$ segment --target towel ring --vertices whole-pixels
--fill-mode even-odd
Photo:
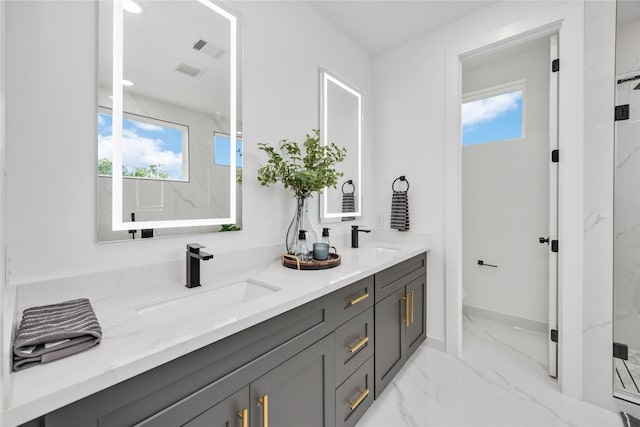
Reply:
[[[354,185],[352,180],[348,180],[344,182],[341,189],[343,194],[354,194],[355,192],[355,185]],[[349,184],[353,187],[353,191],[350,193],[345,193],[344,188],[345,184],[346,185]]]
[[[409,183],[405,176],[400,176],[393,181],[392,185],[392,189],[394,192],[398,190],[395,190],[395,185],[397,181],[398,181],[406,182],[407,186],[407,189],[403,191],[408,193],[409,189]]]

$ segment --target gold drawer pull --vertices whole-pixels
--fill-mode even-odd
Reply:
[[[258,399],[259,404],[263,405],[262,406],[263,423],[263,427],[268,427],[268,395],[266,394],[260,399]]]
[[[414,321],[414,291],[411,291],[410,294],[411,301],[410,322],[413,323]]]
[[[370,294],[366,293],[354,299],[349,300],[349,306],[352,306],[364,300],[370,296],[368,295]]]
[[[351,353],[355,353],[357,351],[369,341],[369,340],[368,336],[366,336],[362,338],[354,345],[353,346],[349,346],[349,349]]]
[[[410,319],[409,318],[410,314],[410,310],[409,305],[410,304],[409,299],[410,298],[409,294],[404,294],[406,295],[401,298],[405,301],[405,317],[402,322],[404,323],[406,327],[408,327],[410,323]]]
[[[244,408],[241,412],[238,412],[238,417],[240,417],[242,421],[242,427],[248,427],[248,419],[249,417],[248,412],[248,408]]]
[[[351,411],[355,410],[369,394],[369,389],[365,389],[360,391],[361,394],[359,396],[355,401],[349,401]]]

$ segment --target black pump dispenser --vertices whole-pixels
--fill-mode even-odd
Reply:
[[[306,230],[301,230],[303,229],[299,230],[299,234],[298,239],[301,240],[306,240]]]
[[[322,237],[329,237],[329,229],[331,228],[324,227],[322,233]]]

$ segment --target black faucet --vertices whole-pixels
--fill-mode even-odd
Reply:
[[[212,254],[201,252],[199,250],[205,246],[196,243],[186,244],[187,249],[186,256],[186,288],[192,288],[200,286],[200,260],[206,261],[213,258]]]
[[[371,232],[371,230],[359,229],[359,225],[354,225],[353,227],[352,225],[351,236],[351,247],[354,248],[358,248],[359,240],[359,232],[363,232],[367,233]]]

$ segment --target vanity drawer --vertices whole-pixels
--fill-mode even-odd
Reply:
[[[373,306],[346,323],[340,327],[335,332],[336,348],[336,385],[340,384],[355,371],[355,369],[371,356],[373,355],[374,349],[374,317]]]
[[[332,293],[334,307],[336,315],[336,325],[340,325],[357,315],[372,307],[374,302],[374,276],[367,277]]]
[[[375,301],[377,302],[382,300],[393,293],[399,288],[416,279],[422,275],[426,274],[426,253],[424,253],[375,274]]]
[[[336,427],[350,427],[355,426],[362,416],[374,401],[374,358],[370,357],[367,361],[354,372],[336,391]]]

